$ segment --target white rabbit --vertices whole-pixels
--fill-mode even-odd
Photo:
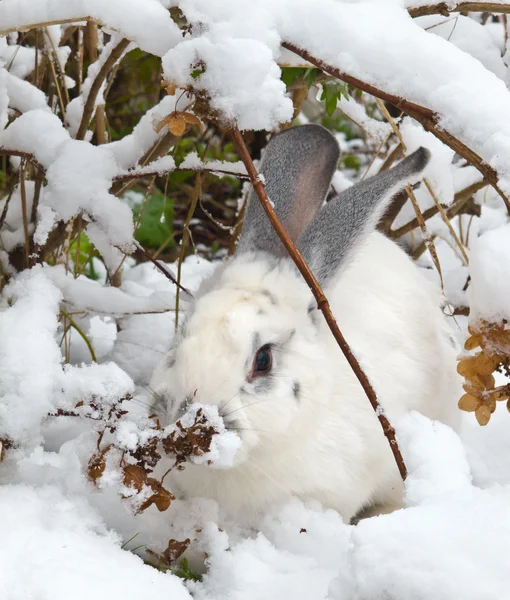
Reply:
[[[173,490],[188,496],[213,497],[228,514],[255,514],[292,496],[315,499],[338,511],[347,522],[362,508],[371,505],[398,505],[404,489],[387,441],[360,384],[352,372],[324,320],[311,293],[285,251],[252,190],[241,240],[235,257],[221,265],[200,288],[193,306],[171,349],[155,371],[151,386],[166,401],[168,422],[175,420],[189,401],[217,405],[227,426],[237,431],[242,440],[234,467],[222,470],[190,464],[173,478]],[[406,185],[416,182],[429,160],[429,152],[422,148],[392,169],[349,188],[321,209],[338,161],[339,149],[331,133],[316,125],[291,128],[274,137],[267,146],[261,166],[267,192],[282,223],[299,248],[324,289],[340,327],[369,378],[390,420],[414,409],[431,418],[453,424],[460,383],[456,370],[456,350],[440,307],[440,291],[424,277],[403,250],[373,229],[392,197]]]

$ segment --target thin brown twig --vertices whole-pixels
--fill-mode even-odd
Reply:
[[[45,28],[45,33],[52,48],[54,58],[59,70],[59,78],[62,84],[62,88],[64,92],[66,106],[70,102],[70,98],[66,83],[64,70],[59,58],[57,51],[52,38],[49,33],[47,28]],[[52,69],[54,73],[56,69]],[[57,82],[54,83],[57,85]]]
[[[444,291],[444,281],[441,267],[434,242],[434,236],[429,235],[425,221],[417,200],[410,185],[406,189],[408,195],[411,201],[422,235],[423,242],[428,250],[439,275],[442,291]]]
[[[486,186],[488,183],[483,180],[471,185],[455,194],[453,202],[446,212],[447,217],[451,219],[456,216],[476,191]],[[406,234],[419,227],[419,223],[416,217],[397,229],[386,231],[387,235],[393,239],[397,239]],[[435,205],[422,212],[423,219],[426,221],[435,215],[439,212],[438,206]]]
[[[25,179],[26,160],[23,160],[20,169],[20,191],[21,201],[22,215],[25,244],[24,254],[25,256],[25,266],[28,267],[29,261],[29,255],[30,251],[29,244],[28,218],[27,201]]]
[[[424,183],[429,193],[433,199],[436,206],[453,239],[458,247],[464,263],[465,265],[469,265],[469,259],[463,245],[457,235],[446,212],[442,206],[438,197],[429,181],[425,177]]]
[[[182,270],[182,265],[188,240],[191,239],[192,242],[190,231],[190,223],[197,206],[198,200],[201,195],[201,176],[200,172],[197,172],[193,192],[191,199],[190,205],[183,230],[183,235],[181,241],[181,248],[178,260],[178,272],[177,276],[178,288],[176,291],[175,314],[175,328],[177,331],[179,320],[179,304],[180,296],[179,292]]]
[[[477,12],[500,13],[510,13],[510,2],[506,4],[498,2],[483,2],[461,1],[454,5],[450,2],[445,2],[433,3],[409,9],[408,12],[414,18],[427,15],[440,14],[444,16],[448,16],[453,12]]]
[[[147,252],[145,250],[139,243],[135,241],[137,248],[147,259],[153,263],[155,267],[163,273],[167,279],[168,279],[174,284],[182,291],[191,297],[194,297],[189,290],[180,284],[169,270],[160,262],[153,259],[151,255]]]
[[[474,151],[443,128],[439,127],[438,123],[439,119],[435,112],[425,107],[394,95],[346,73],[337,68],[314,56],[310,52],[284,40],[282,46],[300,56],[321,70],[376,97],[389,102],[422,124],[425,129],[430,132],[460,155],[481,172],[486,180],[502,198],[510,215],[510,201],[498,184],[498,173]]]
[[[83,140],[88,129],[89,124],[93,116],[95,108],[95,103],[101,87],[107,76],[115,64],[120,58],[130,43],[130,40],[123,38],[112,50],[97,74],[92,84],[86,100],[81,121],[76,136],[76,140]]]
[[[0,146],[0,155],[13,156],[27,160],[29,162],[36,168],[41,172],[44,173],[45,171],[44,167],[38,162],[32,154],[25,152],[20,151],[13,149],[5,148]]]
[[[213,174],[218,173],[222,175],[226,175],[236,177],[242,179],[248,179],[248,175],[244,173],[239,173],[225,169],[209,168],[204,165],[199,168],[177,168],[166,171],[159,170],[128,173],[116,176],[112,179],[114,183],[119,182],[139,179],[147,177],[158,177],[177,172],[205,172]]]
[[[239,129],[235,127],[230,131],[239,156],[245,165],[252,184],[263,208],[280,239],[315,297],[318,307],[322,312],[327,323],[341,350],[365,392],[370,403],[375,412],[392,451],[401,477],[405,481],[407,474],[406,466],[397,442],[394,429],[382,410],[374,390],[368,379],[354,355],[340,330],[330,307],[329,303],[316,278],[291,240],[278,218],[266,194],[264,186],[255,168]]]

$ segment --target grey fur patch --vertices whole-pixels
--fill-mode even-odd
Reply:
[[[353,255],[357,246],[375,227],[390,200],[407,185],[413,183],[429,162],[430,152],[424,148],[420,148],[394,168],[359,183],[349,188],[329,203],[321,210],[300,239],[298,246],[308,264],[321,284],[326,283]]]
[[[255,378],[252,383],[254,389],[257,394],[268,394],[273,387],[274,383],[274,378],[269,374],[265,374],[267,375],[262,375]]]
[[[296,400],[299,401],[300,397],[300,383],[297,381],[295,381],[293,385],[293,393]]]
[[[261,294],[267,297],[269,297],[268,298],[273,306],[277,306],[278,305],[278,301],[276,297],[273,293],[268,290],[265,289],[261,291]]]
[[[167,357],[166,362],[166,366],[169,368],[167,369],[171,369],[174,367],[176,360],[175,355],[171,355]]]
[[[319,318],[319,314],[320,312],[317,306],[317,304],[314,299],[314,301],[309,305],[308,310],[308,314],[314,326],[317,327],[320,321]]]
[[[275,211],[292,240],[297,241],[300,236],[319,210],[325,198],[339,158],[339,149],[336,141],[329,131],[317,125],[307,125],[288,129],[273,137],[267,146],[259,170],[264,176],[266,193],[275,206]],[[263,251],[276,256],[286,256],[286,250],[276,234],[253,189],[248,196],[248,203],[242,235],[237,248],[237,255],[247,252]]]

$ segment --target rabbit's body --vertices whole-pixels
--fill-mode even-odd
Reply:
[[[370,503],[397,505],[402,495],[402,484],[392,454],[373,409],[314,302],[312,294],[289,258],[268,238],[272,232],[261,230],[265,221],[259,221],[259,236],[249,229],[244,236],[251,242],[201,286],[193,311],[178,336],[174,348],[156,370],[151,386],[168,400],[168,420],[176,419],[186,400],[217,405],[227,427],[237,430],[243,442],[233,468],[223,470],[190,464],[174,478],[173,487],[188,496],[213,497],[228,514],[247,515],[295,496],[315,499],[336,510],[347,520]],[[459,384],[455,369],[455,351],[441,311],[439,290],[427,280],[402,250],[380,233],[368,233],[340,269],[328,270],[338,257],[307,249],[306,237],[317,239],[327,234],[328,226],[319,224],[321,230],[304,232],[302,250],[315,272],[319,273],[332,309],[342,331],[369,378],[389,418],[395,420],[411,409],[453,425]],[[257,219],[248,214],[248,224]]]

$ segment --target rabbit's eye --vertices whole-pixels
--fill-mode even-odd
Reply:
[[[262,374],[269,371],[272,366],[272,355],[270,346],[266,345],[259,349],[256,354],[254,361],[253,368],[253,374]]]

